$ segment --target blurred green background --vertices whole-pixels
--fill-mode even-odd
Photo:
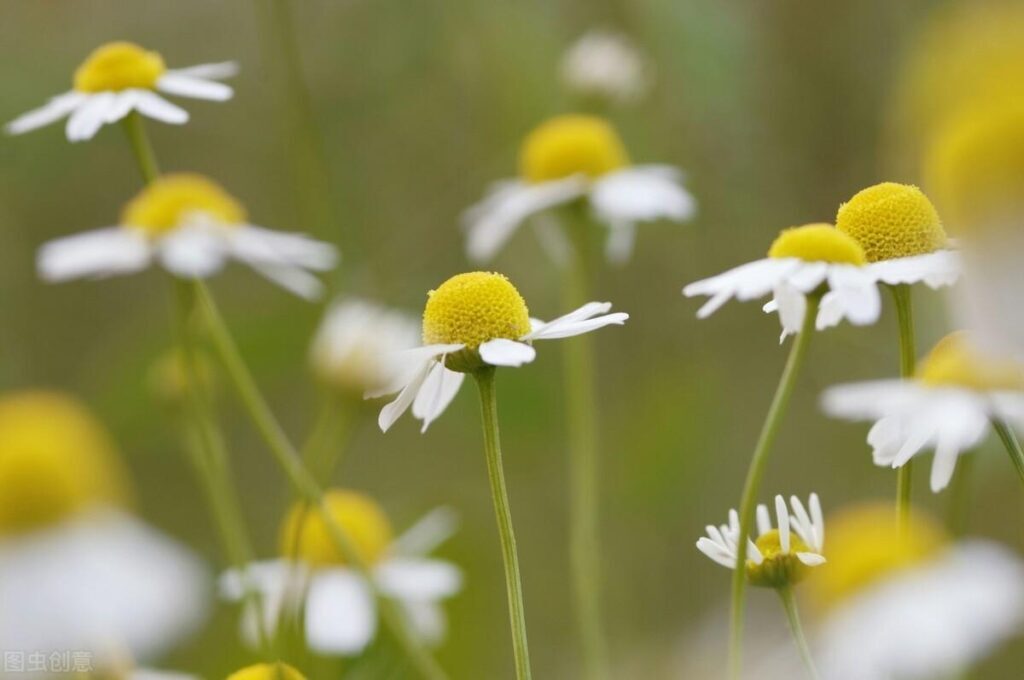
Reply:
[[[572,106],[557,74],[561,53],[576,37],[595,27],[629,34],[656,67],[656,87],[642,102],[610,112],[636,162],[665,162],[684,168],[701,209],[693,224],[641,226],[635,257],[627,267],[602,271],[594,296],[632,314],[627,326],[598,334],[605,595],[611,652],[624,677],[682,677],[674,661],[685,639],[725,606],[729,576],[692,547],[707,522],[720,522],[737,499],[751,449],[786,354],[778,343],[778,322],[754,304],[728,304],[710,320],[696,321],[697,302],[680,296],[683,284],[761,256],[780,227],[833,219],[839,202],[878,180],[914,181],[913,164],[893,163],[888,129],[896,74],[916,32],[946,3],[922,0],[842,2],[667,0],[405,2],[401,0],[110,1],[5,0],[0,11],[0,119],[7,121],[69,87],[73,69],[97,44],[128,39],[161,52],[171,67],[233,59],[242,65],[234,100],[224,105],[188,101],[193,120],[184,128],[149,124],[162,167],[210,174],[246,203],[255,224],[311,232],[342,245],[340,290],[420,312],[428,290],[468,265],[457,218],[493,180],[515,173],[518,141],[533,125]],[[133,159],[120,131],[108,126],[91,143],[70,145],[57,125],[27,136],[0,140],[0,382],[5,390],[41,385],[66,389],[87,399],[114,433],[136,476],[139,513],[221,565],[217,541],[168,414],[149,392],[148,371],[170,342],[171,297],[165,278],[155,273],[94,283],[45,286],[34,276],[34,251],[48,238],[115,223],[122,204],[140,187]],[[466,590],[450,604],[451,631],[438,656],[455,678],[509,678],[512,666],[500,556],[485,474],[475,396],[467,388],[425,436],[406,418],[386,438],[374,427],[374,406],[367,409],[336,481],[375,494],[400,529],[441,503],[458,509],[463,527],[441,552],[466,570]],[[500,402],[507,471],[520,549],[536,677],[575,677],[576,651],[569,606],[560,352],[541,350],[535,365],[500,375]],[[820,492],[826,509],[894,493],[895,474],[872,466],[863,426],[827,421],[815,404],[822,389],[836,382],[894,375],[898,366],[894,312],[888,303],[881,323],[868,329],[843,326],[817,336],[764,484],[762,494]],[[317,395],[306,352],[321,311],[236,268],[214,281],[213,288],[265,393],[296,440],[313,420]],[[290,499],[284,480],[226,389],[219,402],[249,523],[261,556],[274,555],[279,520]],[[977,455],[970,531],[1020,545],[1021,496],[1004,458],[989,442]],[[522,231],[492,266],[510,276],[540,318],[561,313],[558,275],[529,230]],[[161,665],[218,677],[251,657],[236,643],[232,610],[222,605],[206,630]],[[947,330],[937,294],[917,291],[920,352]],[[979,678],[1014,677],[1024,652],[1004,651]],[[952,496],[928,494],[923,464],[916,499],[942,516]],[[315,118],[319,142],[311,146],[296,126],[306,106]],[[301,56],[299,90],[285,56],[292,48]],[[704,652],[724,657],[724,635]]]

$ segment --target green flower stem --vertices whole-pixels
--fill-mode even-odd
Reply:
[[[1014,466],[1022,482],[1024,482],[1024,451],[1014,431],[1001,418],[992,418],[991,423],[1007,451]]]
[[[915,373],[916,355],[911,290],[908,284],[890,286],[894,299],[898,316],[900,357],[900,374],[903,379],[910,379]],[[897,520],[900,532],[907,531],[911,502],[913,461],[909,460],[897,471]]]
[[[599,528],[599,472],[593,339],[589,334],[562,341],[565,377],[564,395],[567,415],[569,498],[570,502],[569,523],[570,564],[575,600],[575,613],[582,651],[584,678],[591,680],[603,680],[608,677],[607,647],[603,630],[600,601],[601,580],[600,569],[601,554]],[[592,255],[594,225],[590,224],[582,206],[573,206],[570,210],[574,213],[567,227],[575,247],[571,255],[572,260],[566,268],[566,279],[563,287],[565,310],[575,309],[589,301],[590,264],[594,260]]]
[[[132,111],[123,120],[123,126],[132,148],[142,176],[146,184],[153,182],[159,177],[160,173],[156,157],[149,139],[141,115],[136,111]]]
[[[531,676],[521,579],[516,545],[507,490],[504,477],[498,421],[494,367],[486,367],[474,373],[480,396],[482,424],[488,473],[502,550],[505,572],[508,602],[517,680],[528,680]]]
[[[336,390],[325,386],[320,401],[316,418],[308,436],[302,447],[302,459],[317,481],[324,487],[330,486],[333,477],[342,459],[355,422],[360,404],[354,403],[349,397],[338,394]]]
[[[809,676],[815,680],[819,678],[811,652],[803,631],[799,615],[797,603],[791,586],[787,585],[777,590],[786,613],[790,629],[801,657],[807,669]]]
[[[192,281],[193,287],[213,345],[249,417],[301,499],[321,513],[332,540],[350,566],[358,571],[374,590],[382,619],[419,675],[430,680],[439,680],[447,677],[436,661],[422,646],[411,631],[407,620],[394,601],[381,594],[369,567],[356,550],[349,537],[330,514],[324,500],[322,489],[304,463],[271,411],[259,390],[206,286],[200,281]]]
[[[745,569],[748,543],[760,484],[783,417],[787,409],[810,339],[814,332],[816,317],[820,300],[815,294],[807,297],[807,307],[802,328],[795,338],[756,445],[745,480],[740,507],[740,531],[738,539],[736,567],[733,572],[732,585],[731,628],[729,655],[730,678],[739,678],[742,664],[742,645],[746,576]]]

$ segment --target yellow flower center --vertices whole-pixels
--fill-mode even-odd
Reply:
[[[150,236],[159,236],[175,229],[191,218],[199,215],[225,226],[230,226],[244,223],[246,216],[244,207],[216,183],[200,175],[183,173],[166,175],[148,185],[125,206],[122,213],[122,225],[141,230]]]
[[[123,504],[127,496],[127,480],[108,435],[79,402],[64,394],[42,391],[26,391],[0,396],[0,535],[15,534],[33,530],[61,521],[93,505]]]
[[[473,272],[453,276],[436,289],[429,292],[423,318],[423,339],[425,344],[464,344],[469,350],[476,350],[481,343],[500,338],[516,340],[530,331],[529,315],[525,301],[509,280],[501,274],[486,272]]]
[[[971,345],[969,335],[961,331],[946,335],[917,366],[916,377],[923,383],[934,387],[951,386],[981,391],[1006,390],[1024,390],[1024,365],[1011,359],[983,355]]]
[[[344,531],[362,561],[369,564],[375,563],[386,553],[393,541],[393,533],[389,520],[379,505],[366,495],[347,490],[333,489],[325,493],[325,501],[330,518]],[[320,513],[299,502],[294,505],[284,520],[280,534],[280,550],[283,555],[300,559],[313,566],[344,565],[346,560],[338,549],[326,521]]]
[[[859,192],[839,208],[836,221],[837,229],[857,240],[864,249],[868,261],[873,262],[929,253],[945,247],[947,243],[947,238],[936,210],[927,197],[915,186],[886,182],[869,187]]]
[[[573,114],[556,117],[543,123],[526,136],[520,152],[520,173],[525,179],[535,183],[559,179],[580,174],[594,178],[628,165],[629,161],[625,148],[614,129],[606,120],[593,116]]]
[[[790,533],[790,552],[782,552],[778,529],[772,529],[756,539],[755,543],[763,557],[761,564],[756,564],[751,560],[747,560],[746,571],[748,581],[755,586],[777,588],[795,584],[806,576],[807,568],[796,556],[796,552],[813,552],[800,537],[793,532]]]
[[[797,258],[807,261],[818,261],[862,265],[866,263],[865,253],[857,241],[838,230],[830,224],[817,223],[784,229],[771,245],[768,254],[770,258]]]
[[[104,91],[118,91],[135,88],[140,89],[154,89],[157,81],[167,70],[161,54],[153,51],[148,51],[133,43],[127,42],[112,42],[95,49],[78,68],[74,75],[74,89],[81,92],[92,93]]]
[[[813,570],[807,582],[808,591],[816,605],[827,609],[898,571],[926,561],[940,551],[947,543],[947,538],[941,527],[926,516],[912,513],[905,532],[899,531],[891,504],[872,503],[847,509],[828,519],[828,562]]]
[[[293,667],[279,662],[270,664],[266,663],[253,665],[242,669],[230,675],[226,680],[306,680],[305,676]]]

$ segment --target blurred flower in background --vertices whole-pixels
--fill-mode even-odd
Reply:
[[[651,67],[635,44],[624,35],[610,31],[596,30],[582,35],[563,55],[561,66],[561,75],[566,88],[578,97],[618,103],[631,103],[641,98],[650,89],[652,77]]]
[[[258,664],[241,669],[230,675],[226,680],[306,680],[305,676],[293,667],[282,663],[275,663],[273,664]]]
[[[161,655],[197,629],[205,618],[210,590],[205,567],[187,549],[132,516],[126,506],[130,494],[128,480],[106,431],[76,399],[58,392],[22,391],[0,396],[0,600],[4,604],[0,622],[0,648],[7,650],[89,650],[97,667],[118,667]]]

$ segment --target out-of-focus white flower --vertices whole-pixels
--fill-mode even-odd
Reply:
[[[583,96],[604,98],[616,102],[633,102],[647,92],[650,85],[650,68],[634,44],[623,35],[606,31],[591,31],[579,38],[564,54],[561,65],[562,79],[569,89]]]
[[[395,364],[389,360],[395,353],[415,347],[420,343],[420,324],[416,318],[402,311],[385,307],[367,300],[353,298],[338,302],[329,308],[314,339],[311,350],[311,361],[316,374],[326,383],[361,396],[367,392],[373,392],[393,383],[397,377]]]
[[[359,571],[347,565],[334,545],[322,517],[300,503],[287,517],[282,532],[282,559],[253,563],[246,568],[246,578],[262,594],[263,629],[272,633],[283,616],[300,618],[311,650],[324,654],[346,656],[358,654],[374,640],[378,626],[378,613],[373,588]],[[400,537],[393,538],[390,523],[382,510],[372,499],[352,491],[330,490],[324,497],[334,521],[346,532],[362,560],[369,566],[375,585],[382,595],[395,599],[419,636],[427,643],[436,644],[443,640],[447,625],[441,602],[461,590],[462,574],[453,564],[426,556],[453,533],[457,523],[452,512],[444,508],[432,511]],[[243,574],[232,571],[224,575],[221,582],[223,596],[231,600],[242,600],[245,594]],[[243,615],[243,638],[253,646],[258,642],[258,614],[249,607]]]
[[[526,136],[520,152],[520,177],[496,183],[483,200],[466,211],[463,222],[467,232],[467,253],[471,260],[482,262],[492,259],[517,229],[530,218],[553,208],[585,199],[593,216],[609,228],[605,254],[613,263],[629,260],[633,248],[637,223],[662,219],[685,222],[695,214],[697,204],[683,186],[681,171],[665,165],[631,165],[625,149],[616,132],[606,120],[598,117],[572,114],[549,119]]]
[[[101,278],[132,273],[145,269],[155,261],[175,275],[186,278],[205,278],[219,271],[231,259],[243,262],[271,281],[304,298],[315,298],[322,290],[321,282],[310,272],[331,270],[337,262],[337,253],[332,245],[298,234],[273,231],[247,223],[245,208],[217,184],[202,176],[190,174],[165,175],[150,184],[125,206],[120,225],[57,239],[42,245],[37,258],[38,271],[46,281],[55,282],[84,278]]]
[[[217,80],[230,77],[237,73],[237,66],[232,62],[206,64],[180,69],[167,69],[161,54],[128,42],[112,42],[98,48],[75,70],[73,90],[53,97],[44,107],[26,113],[5,126],[7,134],[19,134],[40,128],[67,117],[66,134],[70,142],[90,140],[104,124],[116,123],[134,111],[161,122],[180,125],[188,121],[189,113],[163,98],[159,93],[222,102],[232,97],[233,89]]]

